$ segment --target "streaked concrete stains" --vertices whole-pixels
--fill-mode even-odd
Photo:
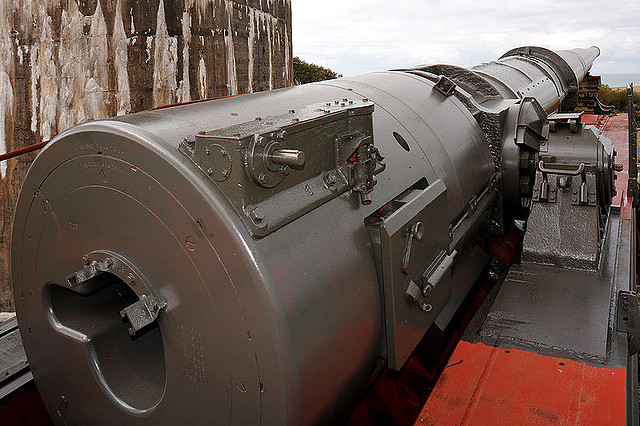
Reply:
[[[232,18],[234,3],[231,1],[227,0],[225,1],[227,20],[227,26],[224,32],[224,41],[226,49],[226,60],[225,60],[227,71],[227,81],[228,95],[233,95],[238,94],[238,84],[237,77],[236,60],[233,36]]]
[[[14,106],[14,89],[12,80],[14,73],[13,45],[11,35],[10,15],[12,11],[7,3],[0,1],[0,154],[7,152],[8,145],[8,140],[11,136],[13,124]],[[0,179],[4,179],[7,172],[7,166],[6,162],[0,162]]]
[[[72,126],[85,121],[134,112],[158,105],[292,86],[291,41],[291,0],[275,0],[250,2],[229,0],[0,0],[0,153],[49,139]],[[25,173],[36,154],[31,154],[0,163],[0,310],[13,308],[9,287],[9,240],[14,204]]]
[[[100,0],[98,0],[94,14],[90,17],[90,30],[87,42],[88,56],[88,73],[84,88],[85,92],[84,100],[85,110],[85,119],[92,120],[103,118],[109,116],[111,112],[109,106],[113,98],[106,95],[109,89],[108,72],[108,54],[107,27]]]
[[[182,42],[183,46],[182,51],[182,79],[179,84],[177,92],[177,102],[187,102],[191,100],[190,90],[191,88],[189,71],[190,59],[190,52],[189,52],[191,41],[191,16],[189,12],[185,10],[183,13],[181,21],[182,33]]]
[[[165,105],[175,103],[177,84],[176,80],[177,72],[177,47],[178,43],[177,36],[169,36],[165,15],[165,9],[164,0],[160,0],[158,8],[156,26],[156,34],[154,42],[154,50],[153,55],[154,59],[153,80],[153,95],[154,105]]]
[[[128,54],[127,52],[129,40],[125,31],[122,10],[121,0],[117,0],[112,43],[114,52],[114,66],[116,74],[116,85],[117,85],[115,97],[116,105],[116,113],[118,116],[127,114],[132,111],[130,93],[130,89],[128,73]],[[135,31],[135,26],[131,28]]]

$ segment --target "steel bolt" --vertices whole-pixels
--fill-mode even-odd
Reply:
[[[255,222],[262,222],[262,221],[264,218],[259,212],[257,209],[253,208],[249,211],[249,217]]]
[[[329,186],[330,187],[335,185],[337,182],[337,177],[335,173],[336,172],[330,172],[326,174],[324,180],[328,187]]]
[[[208,155],[212,154],[211,153],[210,149],[208,148],[205,149],[205,154]]]

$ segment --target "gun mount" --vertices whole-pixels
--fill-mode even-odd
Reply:
[[[397,371],[432,324],[446,322],[446,312],[459,302],[462,274],[484,236],[501,232],[506,220],[531,212],[529,227],[524,256],[549,263],[587,269],[594,267],[613,190],[612,143],[570,115],[547,116],[551,111],[570,112],[577,98],[578,85],[599,53],[596,47],[555,52],[539,47],[523,47],[506,52],[499,60],[470,68],[436,65],[376,73],[226,99],[188,104],[79,125],[58,136],[34,161],[19,198],[13,230],[12,271],[19,324],[33,374],[52,418],[61,423],[164,423],[212,421],[225,424],[330,422],[344,413],[372,380],[380,359]],[[552,246],[538,239],[544,234],[543,212],[566,224],[578,215],[590,232],[575,228]],[[573,234],[581,237],[568,246]]]

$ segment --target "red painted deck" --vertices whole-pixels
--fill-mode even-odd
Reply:
[[[617,178],[616,185],[617,194],[612,203],[613,206],[619,206],[622,212],[623,218],[630,219],[631,207],[630,200],[627,196],[628,178],[628,163],[629,159],[628,140],[628,116],[625,114],[618,114],[610,118],[605,124],[602,130],[607,137],[613,142],[617,155],[615,158],[615,163],[623,165],[623,171],[616,173]]]
[[[415,425],[502,424],[587,424],[609,425],[626,424],[626,370],[594,367],[570,360],[541,355],[531,352],[515,349],[506,350],[494,348],[481,343],[473,344],[461,340],[449,361],[429,399],[417,419]]]

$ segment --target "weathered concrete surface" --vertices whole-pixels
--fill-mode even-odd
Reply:
[[[292,82],[291,27],[291,0],[0,0],[0,154],[47,139],[80,122],[138,111],[159,105],[289,86]],[[13,309],[9,269],[9,246],[14,205],[24,176],[35,154],[0,163],[0,311]]]

